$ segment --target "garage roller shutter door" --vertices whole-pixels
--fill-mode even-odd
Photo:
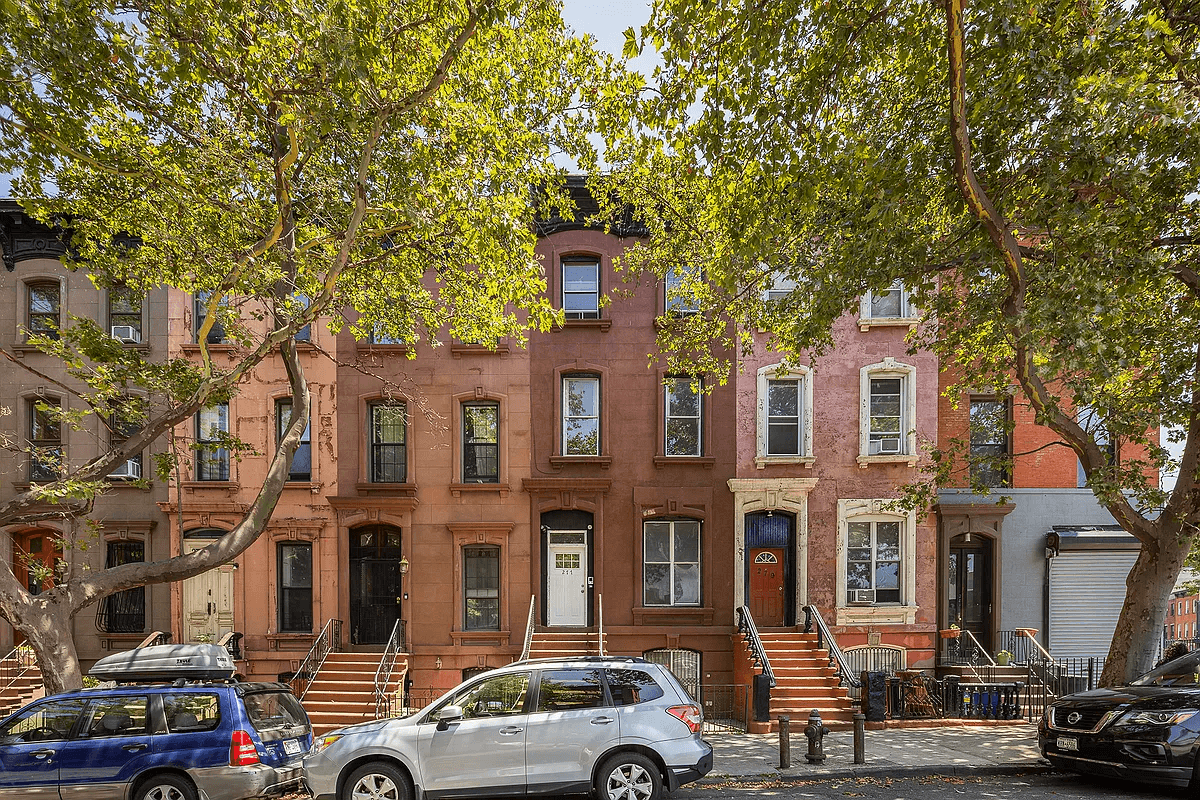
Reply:
[[[1105,657],[1108,652],[1116,622],[1125,598],[1127,576],[1139,553],[1135,550],[1087,550],[1083,551],[1064,551],[1050,560],[1049,579],[1049,626],[1048,637],[1050,653],[1056,658],[1069,657]]]

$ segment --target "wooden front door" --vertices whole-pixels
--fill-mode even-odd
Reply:
[[[184,580],[182,584],[183,616],[185,642],[217,642],[223,635],[232,631],[234,627],[233,610],[233,564],[226,564]],[[213,543],[211,539],[184,539],[183,552],[189,553]]]
[[[17,535],[13,537],[14,545],[13,574],[30,594],[36,595],[53,586],[62,557],[61,543],[54,533],[42,530]],[[25,641],[25,637],[21,632],[14,629],[14,644],[19,644]]]
[[[784,561],[785,553],[784,549],[768,548],[758,548],[750,550],[750,608],[752,617],[758,627],[779,627],[785,625],[785,600],[786,594]]]

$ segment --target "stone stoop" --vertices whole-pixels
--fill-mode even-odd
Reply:
[[[383,654],[379,652],[334,652],[329,654],[301,701],[312,723],[314,735],[318,736],[337,728],[376,719],[374,680]],[[394,695],[398,687],[402,685],[408,666],[407,659],[402,655],[397,659],[388,683],[387,691]]]
[[[598,631],[593,628],[577,628],[573,629],[535,629],[531,642],[529,659],[579,656],[597,656],[601,652],[597,641]]]
[[[6,717],[28,703],[45,695],[43,680],[40,669],[34,664],[28,668],[8,686],[0,689],[0,720]]]
[[[789,716],[792,735],[801,734],[813,709],[818,710],[824,723],[833,730],[844,730],[852,728],[853,714],[857,708],[849,696],[847,689],[839,685],[834,668],[829,663],[828,649],[816,647],[816,633],[807,634],[790,630],[769,630],[760,632],[760,638],[776,679],[776,686],[771,690],[770,711],[770,723],[750,723],[750,732],[773,732],[778,730],[778,718],[782,715]]]

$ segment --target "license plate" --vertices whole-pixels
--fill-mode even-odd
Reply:
[[[287,755],[299,755],[302,751],[301,742],[298,740],[293,739],[284,741],[284,750]]]
[[[1056,744],[1057,749],[1064,751],[1078,751],[1078,740],[1071,737],[1061,737],[1057,737]]]

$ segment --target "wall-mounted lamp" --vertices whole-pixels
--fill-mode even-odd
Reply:
[[[440,670],[442,667],[442,661],[440,657],[441,656],[438,656],[435,661],[435,669]]]
[[[963,543],[970,543],[971,541],[971,534],[969,531],[964,535],[963,539]]]
[[[406,557],[402,557],[399,563],[399,571],[401,575],[406,575],[409,570],[409,563]]]

